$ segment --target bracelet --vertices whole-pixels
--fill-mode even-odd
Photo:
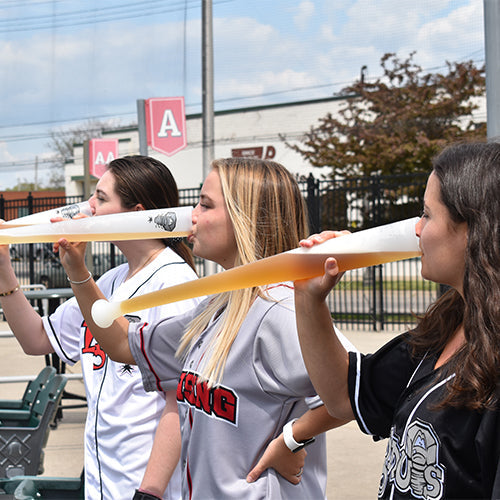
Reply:
[[[294,438],[292,428],[293,423],[299,419],[293,419],[286,424],[283,428],[283,436],[285,444],[289,450],[295,453],[301,450],[306,446],[313,443],[316,439],[313,437],[302,442],[297,442]]]
[[[74,281],[69,278],[69,276],[67,276],[67,279],[69,283],[76,285],[84,284],[92,279],[93,275],[91,271],[87,271],[89,272],[89,276],[85,279],[81,281]]]
[[[20,289],[20,285],[18,283],[17,286],[11,290],[6,292],[0,293],[0,297],[5,297],[13,294],[19,290]]]

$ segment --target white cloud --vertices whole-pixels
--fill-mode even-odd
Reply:
[[[482,58],[483,38],[482,0],[285,0],[256,0],[244,4],[237,2],[222,3],[214,8],[214,34],[215,98],[226,108],[330,95],[358,78],[361,66],[367,65],[370,78],[381,75],[380,58],[386,52],[395,52],[403,58],[416,49],[416,60],[424,69],[443,65],[445,60],[458,61],[473,53]],[[135,120],[135,99],[156,96],[185,95],[188,112],[198,112],[201,99],[201,23],[199,16],[191,14],[186,27],[187,49],[184,69],[184,25],[181,19],[166,15],[137,22],[133,20],[55,31],[38,31],[26,34],[24,39],[0,35],[0,65],[4,70],[0,83],[0,91],[4,99],[0,116],[0,127],[17,123],[47,122],[79,117],[127,114],[128,123]],[[25,156],[29,142],[9,143],[0,146],[0,161],[11,161]],[[221,101],[228,98],[257,95],[269,95],[258,100]],[[289,92],[275,95],[271,93],[300,88],[306,89],[302,94]],[[307,88],[337,83],[339,88],[324,87],[316,91]],[[9,134],[0,128],[0,139]]]
[[[430,20],[419,28],[415,38],[417,44],[425,48],[422,55],[429,62],[439,60],[445,60],[453,61],[461,57],[471,58],[468,56],[479,49],[483,48],[484,41],[483,24],[483,9],[481,0],[471,0],[469,4],[453,10],[445,17]]]
[[[296,9],[297,11],[294,17],[294,23],[299,30],[305,30],[311,18],[314,14],[315,10],[315,4],[311,1],[302,1]]]
[[[222,83],[227,92],[236,96],[255,95],[255,94],[278,91],[285,89],[307,87],[317,84],[316,78],[312,75],[305,72],[298,72],[288,69],[281,71],[267,71],[258,75],[258,78],[242,81],[238,79],[230,78],[226,80]]]
[[[9,151],[7,143],[4,141],[0,141],[0,162],[8,162],[13,161],[16,159],[15,158]]]

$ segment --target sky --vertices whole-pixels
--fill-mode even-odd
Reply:
[[[119,126],[137,124],[136,100],[154,97],[184,96],[187,114],[201,112],[202,98],[201,65],[201,0],[1,0],[0,5],[0,190],[12,187],[20,181],[44,182],[48,174],[51,135],[96,120]],[[212,0],[214,63],[214,109],[219,110],[298,101],[331,96],[360,78],[361,66],[367,66],[366,78],[375,79],[382,74],[380,59],[389,51],[404,59],[415,51],[414,61],[428,72],[446,72],[446,62],[474,61],[478,67],[484,63],[484,35],[483,0]]]

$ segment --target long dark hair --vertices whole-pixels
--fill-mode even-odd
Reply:
[[[117,158],[109,163],[108,170],[113,174],[115,181],[115,189],[125,207],[132,208],[139,203],[147,210],[175,207],[179,207],[179,195],[177,185],[168,167],[158,160],[147,156],[136,155]],[[166,246],[170,247],[195,270],[194,260],[191,252],[187,245],[181,240],[176,238],[172,239],[168,238],[162,240]]]
[[[454,223],[467,223],[468,238],[465,259],[465,269],[463,283],[463,297],[456,291],[452,289],[447,292],[429,309],[414,332],[413,343],[417,351],[430,350],[436,352],[441,350],[459,326],[463,324],[466,342],[450,361],[447,369],[456,374],[448,389],[448,393],[442,404],[478,409],[491,407],[495,401],[495,391],[499,377],[500,359],[500,143],[471,143],[449,146],[433,161],[433,171],[439,180],[441,200],[448,210]]]

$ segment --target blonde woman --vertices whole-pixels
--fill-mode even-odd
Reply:
[[[342,423],[330,417],[317,397],[308,376],[301,356],[296,329],[292,283],[279,283],[272,286],[240,290],[209,297],[196,308],[183,316],[168,318],[151,325],[130,325],[121,317],[108,329],[100,329],[92,323],[91,327],[101,346],[113,359],[128,363],[137,363],[142,372],[144,385],[149,390],[170,390],[176,386],[182,437],[181,465],[183,497],[196,499],[245,498],[319,499],[325,497],[326,481],[326,451],[324,431]],[[193,213],[192,234],[189,239],[195,255],[213,261],[227,269],[294,248],[308,232],[305,205],[296,182],[284,167],[274,162],[244,159],[215,160],[202,188],[200,200]],[[83,281],[88,274],[80,251],[63,240],[60,246],[67,251],[62,260],[71,281]],[[86,319],[91,322],[90,306],[101,295],[91,281],[73,287]],[[294,452],[308,445],[304,468],[297,466]]]

